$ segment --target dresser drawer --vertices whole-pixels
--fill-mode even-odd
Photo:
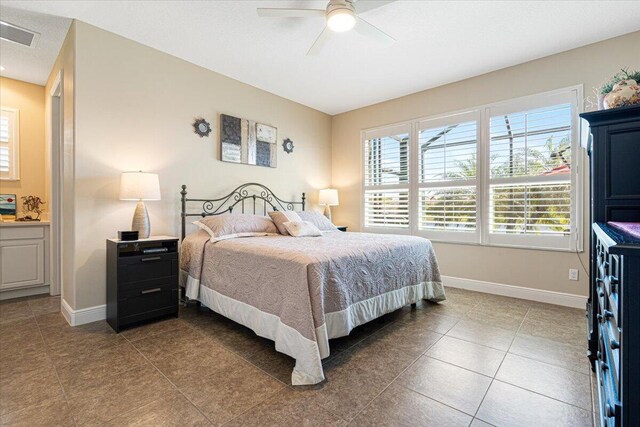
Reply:
[[[616,395],[619,393],[620,389],[619,379],[620,369],[619,346],[617,345],[618,341],[612,339],[611,334],[612,329],[610,322],[605,322],[601,323],[600,337],[601,335],[600,348],[600,358],[603,363],[606,364],[607,370],[612,391],[614,391]]]
[[[177,276],[178,272],[178,258],[176,253],[139,256],[121,258],[118,263],[118,281],[119,285],[125,283],[171,276]]]
[[[615,416],[616,410],[620,410],[619,405],[616,405],[616,398],[611,387],[611,383],[607,365],[599,359],[596,363],[596,372],[598,383],[598,401],[600,421],[601,427],[616,427]]]
[[[166,308],[177,308],[178,300],[178,288],[175,283],[159,281],[147,281],[146,286],[128,290],[122,291],[118,301],[118,316],[125,317],[140,314]]]

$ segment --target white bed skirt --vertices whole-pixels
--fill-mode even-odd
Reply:
[[[444,300],[444,291],[441,282],[425,282],[393,291],[353,304],[344,310],[325,314],[325,324],[315,329],[316,341],[310,340],[293,328],[283,323],[277,315],[261,311],[257,308],[219,293],[212,289],[200,285],[199,281],[181,271],[181,284],[185,289],[185,295],[191,300],[196,300],[212,310],[251,329],[259,336],[273,340],[277,351],[288,355],[297,361],[292,374],[292,385],[317,384],[325,379],[320,360],[329,356],[330,352],[328,340],[348,335],[352,329],[404,306],[425,299],[436,301]]]

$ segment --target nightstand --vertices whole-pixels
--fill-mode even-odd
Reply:
[[[348,227],[346,226],[336,226],[339,231],[346,232]]]
[[[166,236],[158,236],[134,241],[123,241],[116,239],[107,239],[107,322],[117,332],[127,325],[171,315],[178,316],[179,287],[178,282],[178,238]]]

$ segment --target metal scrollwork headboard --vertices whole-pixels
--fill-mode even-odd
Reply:
[[[254,183],[247,183],[239,186],[231,192],[223,197],[206,199],[187,198],[186,184],[181,186],[181,239],[184,239],[186,231],[186,223],[187,217],[203,217],[235,212],[237,206],[241,213],[249,213],[266,215],[271,210],[275,211],[282,210],[293,210],[298,206],[304,211],[306,198],[304,191],[300,202],[285,201],[276,196],[271,190],[262,184]],[[201,212],[187,212],[187,203],[194,202],[201,203]]]

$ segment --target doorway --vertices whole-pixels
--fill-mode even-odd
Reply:
[[[62,294],[63,278],[62,270],[63,242],[62,226],[63,216],[63,181],[64,161],[63,130],[64,126],[63,119],[63,86],[62,71],[59,72],[50,92],[51,109],[50,126],[51,131],[50,162],[51,179],[50,232],[50,295],[58,295]]]

